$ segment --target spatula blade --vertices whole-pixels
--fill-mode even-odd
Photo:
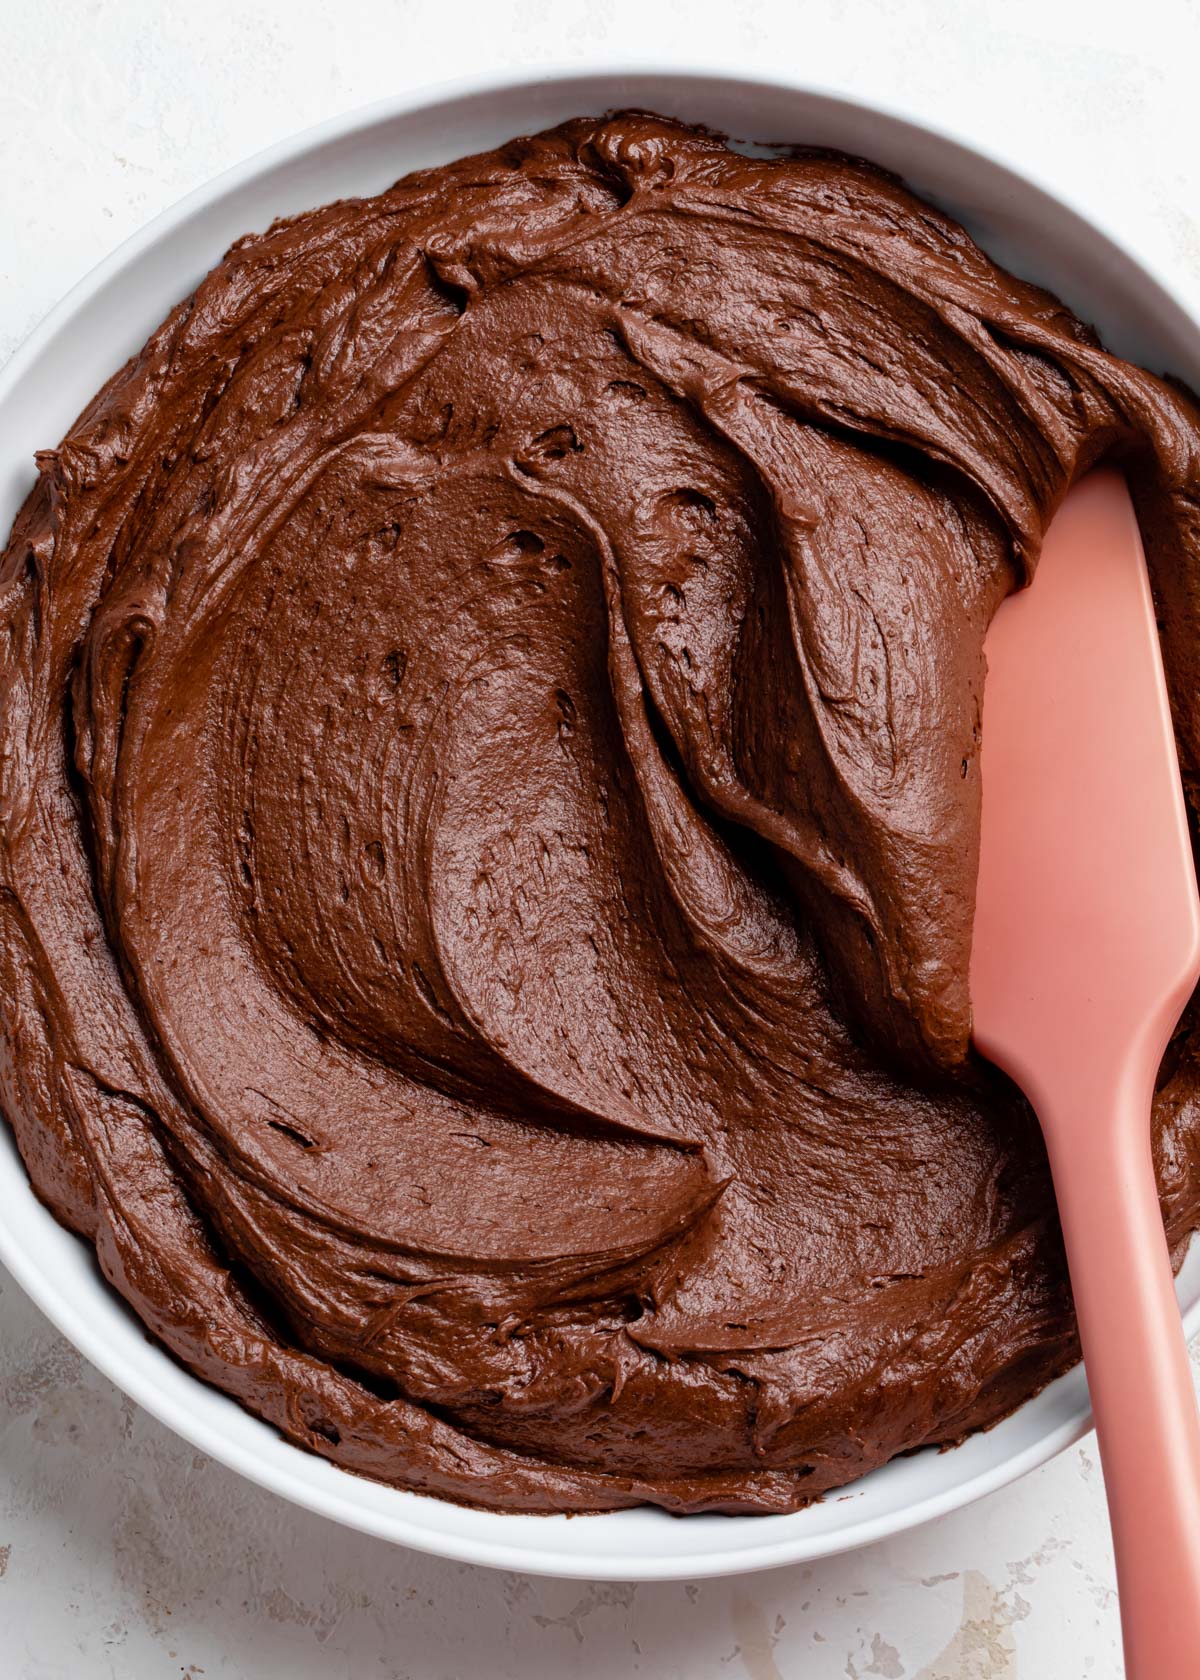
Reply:
[[[983,710],[981,851],[970,975],[975,1042],[1034,1097],[1054,1082],[1058,1066],[1129,1042],[1131,1034],[1158,1036],[1160,1053],[1200,970],[1200,906],[1150,585],[1136,519],[1122,475],[1102,468],[1075,485],[1050,526],[1033,583],[1001,604],[986,640],[987,673]]]

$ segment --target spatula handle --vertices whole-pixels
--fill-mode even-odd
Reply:
[[[1153,1171],[1146,1099],[1128,1086],[1114,1098],[1123,1110],[1116,1117],[1088,1115],[1085,1124],[1046,1127],[1112,1523],[1128,1680],[1174,1680],[1200,1673],[1200,1420],[1169,1261]]]

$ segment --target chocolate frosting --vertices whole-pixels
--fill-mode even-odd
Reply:
[[[3,1099],[39,1196],[94,1244],[106,1276],[178,1359],[303,1445],[378,1480],[509,1510],[789,1510],[893,1456],[992,1423],[1077,1355],[1044,1152],[1025,1103],[969,1052],[968,961],[978,840],[982,638],[995,606],[1034,566],[1042,530],[1073,478],[1103,454],[1125,463],[1147,540],[1189,788],[1197,772],[1198,416],[1185,394],[1111,356],[1056,300],[994,267],[959,227],[870,165],[820,154],[752,160],[685,126],[631,114],[563,126],[242,239],[40,461],[0,578],[0,879]],[[1176,1247],[1197,1221],[1200,1112],[1189,1017],[1160,1078],[1154,1139],[1168,1229]]]

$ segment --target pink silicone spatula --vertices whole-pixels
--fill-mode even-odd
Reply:
[[[1024,1089],[1042,1124],[1053,1173],[1112,1521],[1128,1674],[1132,1680],[1180,1680],[1200,1673],[1200,1426],[1152,1169],[1149,1118],[1156,1073],[1169,1036],[1200,972],[1200,907],[1149,582],[1134,514],[1122,476],[1104,468],[1078,483],[1051,524],[1033,583],[1001,605],[987,637],[982,749],[982,842],[970,977],[976,1045]]]

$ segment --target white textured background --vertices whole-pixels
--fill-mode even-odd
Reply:
[[[613,1680],[629,1674],[671,1680],[1118,1680],[1119,1636],[1102,1490],[1092,1442],[967,1511],[904,1538],[839,1560],[726,1582],[638,1587],[545,1582],[429,1560],[345,1532],[255,1489],[175,1439],[87,1367],[0,1272],[0,1677],[4,1680],[157,1680],[157,1676],[354,1680]],[[995,10],[970,0],[526,0],[518,6],[467,0],[202,0],[192,7],[132,0],[0,0],[0,361],[89,266],[176,197],[251,151],[318,119],[416,84],[498,66],[678,57],[787,70],[930,117],[1043,174],[1145,253],[1200,309],[1200,125],[1196,103],[1200,10],[1186,0],[1141,0],[1122,8],[1057,0],[1010,0]]]

